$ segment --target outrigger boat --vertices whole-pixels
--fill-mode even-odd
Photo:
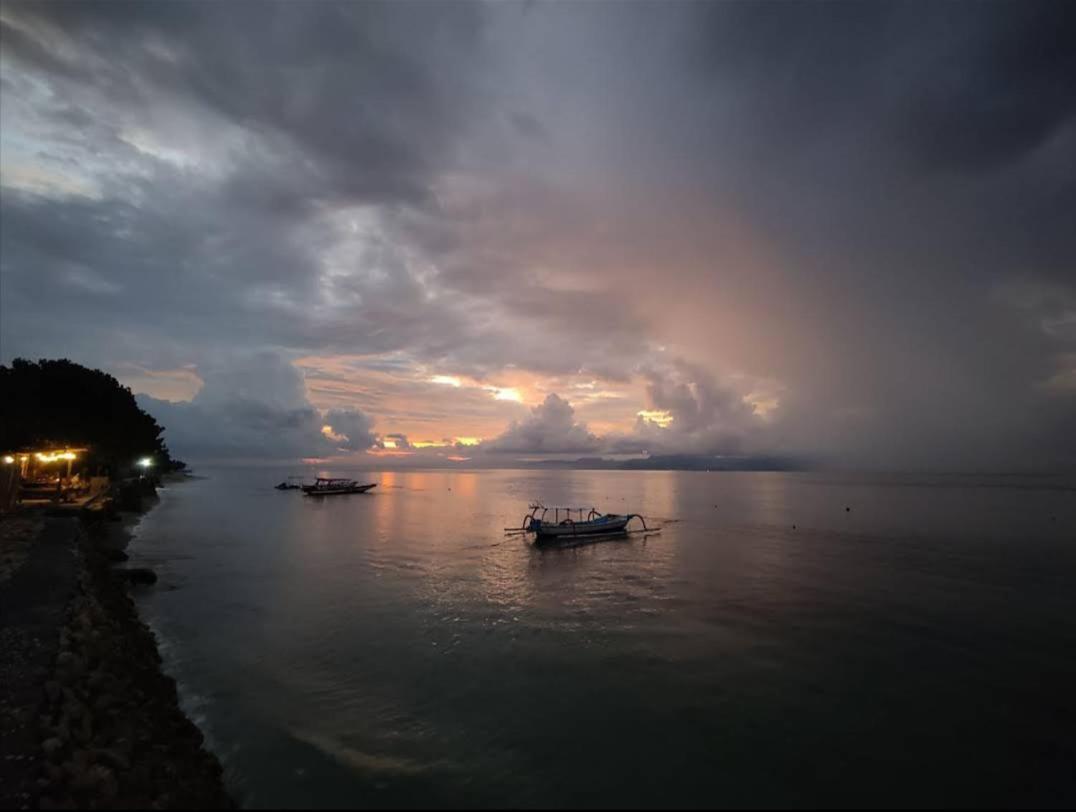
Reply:
[[[377,483],[360,484],[355,480],[344,478],[328,478],[318,477],[313,485],[303,485],[302,490],[306,496],[324,496],[357,493],[364,493],[375,487]]]
[[[546,507],[540,503],[530,504],[530,512],[524,516],[520,527],[505,529],[535,534],[535,543],[592,539],[608,536],[626,535],[629,523],[637,518],[645,531],[649,531],[644,518],[638,514],[602,514],[594,508],[566,507]]]
[[[302,476],[290,476],[284,481],[273,487],[276,489],[281,490],[296,490],[301,488],[301,484]],[[298,482],[294,480],[299,480]]]

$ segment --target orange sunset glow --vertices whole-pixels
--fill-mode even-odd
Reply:
[[[1076,808],[1076,113],[1076,0],[0,0],[0,751],[0,809],[395,809]]]
[[[114,374],[169,431],[168,441],[190,459],[334,459],[346,464],[511,466],[536,460],[651,460],[656,467],[727,465],[1007,468],[1044,455],[1059,465],[1071,457],[1074,365],[1071,219],[1065,206],[1073,133],[1062,92],[1045,64],[1021,72],[990,102],[993,40],[972,25],[960,48],[909,46],[905,70],[856,45],[862,32],[938,26],[938,44],[960,27],[899,4],[848,4],[869,20],[788,49],[771,47],[812,3],[744,3],[430,3],[276,4],[265,0],[269,17],[305,19],[347,32],[330,47],[273,40],[264,94],[238,80],[262,75],[224,47],[206,62],[187,43],[219,25],[197,2],[177,13],[191,28],[155,32],[143,46],[91,12],[65,17],[65,3],[4,3],[4,139],[0,162],[4,228],[1,360],[59,354]],[[407,14],[436,19],[437,36],[418,46]],[[1039,23],[1034,0],[1015,11],[1011,37]],[[131,51],[97,53],[110,31]]]

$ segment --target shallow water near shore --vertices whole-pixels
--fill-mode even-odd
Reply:
[[[373,493],[316,500],[271,488],[293,470],[220,468],[161,490],[161,502],[137,527],[131,563],[157,568],[160,584],[137,594],[140,611],[159,636],[167,670],[178,679],[186,708],[221,759],[233,795],[246,806],[591,806],[1075,804],[1076,791],[1076,482],[1073,478],[575,471],[389,472],[368,475],[381,484]],[[534,499],[640,513],[665,528],[660,534],[542,551],[503,533]]]

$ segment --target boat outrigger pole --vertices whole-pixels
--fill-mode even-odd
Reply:
[[[549,507],[539,503],[529,505],[530,512],[524,515],[519,527],[505,528],[508,534],[523,534],[534,533],[537,541],[586,537],[622,535],[632,532],[656,533],[660,529],[649,527],[641,514],[602,514],[594,508],[553,506]],[[636,518],[642,525],[642,530],[629,531],[627,526]]]

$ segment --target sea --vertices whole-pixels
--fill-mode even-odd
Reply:
[[[177,681],[183,704],[223,763],[229,790],[243,807],[376,807],[1053,806],[1076,806],[1076,478],[1061,476],[541,470],[326,472],[379,483],[371,493],[317,499],[272,487],[297,469],[217,467],[161,489],[161,501],[135,528],[131,563],[156,569],[160,583],[135,592],[139,612],[159,638],[165,668]],[[573,546],[540,548],[512,533],[534,501],[642,514],[653,531]]]

